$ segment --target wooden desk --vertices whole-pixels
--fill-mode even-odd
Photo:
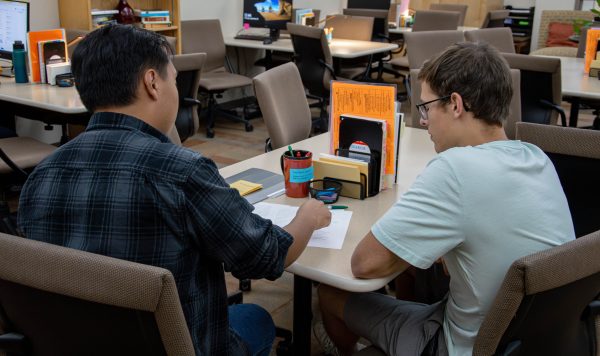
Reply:
[[[17,115],[49,124],[75,124],[86,125],[90,116],[80,99],[79,95],[74,87],[65,88],[43,84],[32,84],[30,83],[18,84],[14,82],[14,78],[0,78],[0,107],[7,117],[13,118]],[[3,122],[3,125],[9,126],[14,125],[14,122]],[[64,136],[64,132],[61,141],[66,142]]]
[[[352,219],[341,250],[308,247],[294,264],[288,267],[288,271],[294,274],[294,348],[297,355],[310,355],[311,299],[311,281],[318,281],[342,289],[355,292],[363,292],[376,290],[387,284],[395,275],[374,279],[357,279],[352,275],[350,263],[351,256],[356,246],[368,232],[373,224],[391,207],[410,186],[418,175],[435,155],[433,145],[426,130],[411,128],[406,128],[401,139],[398,182],[393,188],[380,192],[377,196],[361,200],[340,197],[339,204],[349,206],[349,210],[353,212]],[[221,169],[220,172],[225,178],[252,167],[262,168],[274,172],[280,173],[279,158],[286,148],[281,148],[273,151]],[[329,151],[329,134],[323,134],[294,144],[293,148],[309,150],[315,153]],[[268,201],[270,202],[300,206],[306,199],[288,199],[285,195]]]
[[[397,44],[391,43],[337,39],[333,39],[330,45],[330,50],[333,57],[340,58],[353,58],[391,51],[398,48]],[[270,44],[263,44],[262,41],[238,39],[231,37],[225,38],[225,45],[243,48],[260,49],[271,51],[277,51],[293,53],[293,47],[291,39],[280,39]]]

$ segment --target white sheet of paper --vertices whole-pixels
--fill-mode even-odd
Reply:
[[[307,245],[313,247],[336,249],[341,249],[351,220],[352,212],[344,210],[332,210],[332,220],[330,226],[315,231]],[[254,205],[255,208],[254,213],[266,219],[270,219],[274,224],[283,227],[289,224],[295,216],[298,209],[296,206],[260,202]]]

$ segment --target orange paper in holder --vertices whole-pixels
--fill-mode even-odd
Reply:
[[[591,28],[587,32],[586,42],[585,63],[585,72],[589,74],[592,61],[594,60],[597,52],[598,41],[600,38],[600,29]]]

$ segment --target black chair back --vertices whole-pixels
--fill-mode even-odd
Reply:
[[[173,57],[173,63],[178,72],[177,79],[176,78],[179,97],[179,107],[175,124],[178,133],[182,143],[188,138],[196,133],[199,127],[198,109],[200,103],[197,99],[197,95],[203,66],[206,59],[206,53],[195,53],[178,55]]]
[[[290,33],[294,51],[294,60],[300,73],[304,87],[308,90],[309,94],[322,98],[326,100],[329,95],[329,86],[324,84],[329,82],[328,78],[332,77],[327,65],[332,66],[330,53],[325,53],[323,43],[326,42],[324,33],[322,29],[290,24],[288,24],[288,29]]]

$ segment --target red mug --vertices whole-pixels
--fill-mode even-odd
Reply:
[[[298,150],[293,150],[293,154],[289,151],[284,152],[280,159],[281,168],[284,175],[285,190],[287,197],[298,198],[307,197],[309,193],[309,183],[313,178],[314,174],[312,162],[312,155],[310,151]]]

